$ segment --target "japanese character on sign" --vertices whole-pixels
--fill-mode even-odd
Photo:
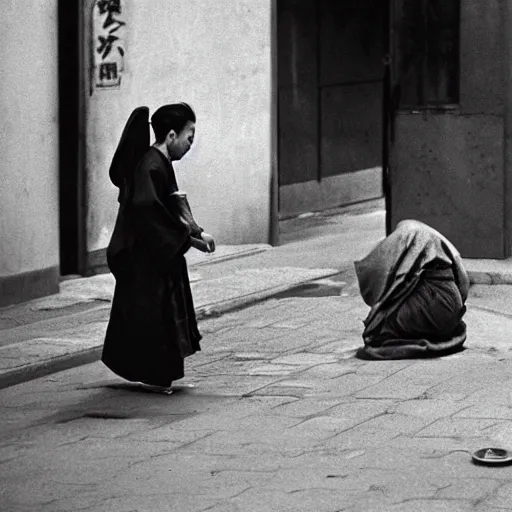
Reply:
[[[121,4],[120,0],[99,0],[97,4],[101,15],[107,13],[112,14],[114,13],[121,14]]]
[[[119,87],[124,64],[124,37],[122,28],[127,24],[120,18],[123,13],[123,0],[97,0],[94,5],[94,13],[93,32],[95,63],[95,83],[96,87],[106,88]]]
[[[116,80],[118,77],[117,62],[110,62],[108,63],[101,63],[100,65],[99,76],[100,80]]]
[[[99,47],[98,45],[97,52],[102,55],[102,59],[104,59],[109,55],[112,50],[113,43],[119,39],[118,37],[112,35],[108,35],[108,37],[99,36],[98,38],[100,43]]]

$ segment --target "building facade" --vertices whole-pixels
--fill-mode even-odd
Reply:
[[[192,105],[197,115],[196,137],[194,145],[183,161],[174,163],[179,186],[187,192],[196,220],[215,236],[218,243],[238,244],[269,241],[272,162],[272,61],[271,57],[272,9],[270,0],[238,0],[227,4],[218,0],[167,0],[102,2],[97,0],[86,2],[84,23],[94,32],[84,35],[89,47],[85,55],[84,69],[89,70],[85,115],[86,145],[84,153],[86,182],[86,221],[88,269],[104,263],[104,252],[113,228],[117,211],[117,192],[108,179],[108,167],[125,122],[135,106],[147,105],[153,113],[161,104],[184,101]],[[116,64],[119,84],[107,74]],[[110,36],[118,37],[104,55]],[[114,22],[108,22],[109,11]]]
[[[164,103],[188,101],[198,113],[196,142],[186,158],[175,165],[179,186],[187,192],[197,220],[215,235],[217,243],[235,244],[272,241],[272,188],[278,184],[272,177],[275,170],[275,123],[272,79],[274,62],[271,54],[274,12],[271,0],[238,0],[228,3],[218,0],[19,0],[1,0],[2,20],[0,64],[2,75],[0,98],[3,117],[0,166],[4,185],[0,191],[0,307],[58,291],[61,275],[86,275],[105,269],[105,250],[114,226],[118,206],[116,189],[108,179],[109,164],[127,118],[135,107],[146,105],[152,112]]]
[[[390,71],[390,95],[388,215],[391,229],[403,218],[414,218],[425,222],[445,234],[467,258],[506,258],[512,256],[511,124],[512,116],[511,2],[507,0],[488,2],[480,0],[392,0],[390,43],[393,60]]]
[[[108,178],[109,163],[131,110],[144,104],[153,111],[164,102],[188,101],[197,111],[197,138],[192,151],[175,166],[180,187],[188,193],[196,218],[222,243],[277,242],[277,217],[328,208],[382,196],[384,178],[390,228],[403,218],[424,220],[447,235],[466,257],[509,257],[512,250],[511,152],[512,114],[512,0],[393,0],[375,3],[369,0],[47,0],[0,0],[4,22],[0,36],[0,101],[3,123],[0,141],[2,185],[0,189],[0,307],[58,291],[61,275],[87,275],[105,269],[105,252],[117,214],[117,191]],[[424,48],[438,48],[438,54],[425,53]]]
[[[3,0],[1,4],[2,16],[2,29],[0,33],[0,110],[2,118],[0,141],[0,173],[2,180],[0,191],[0,305],[7,305],[33,297],[58,291],[59,273],[59,185],[58,76],[57,0],[22,0],[14,2]]]
[[[284,216],[336,207],[382,196],[383,93],[384,89],[385,24],[386,2],[370,0],[277,0],[277,41],[278,73],[276,78],[278,94],[279,122],[278,136],[279,158],[279,213]]]

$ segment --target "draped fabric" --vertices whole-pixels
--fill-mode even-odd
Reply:
[[[415,220],[407,220],[399,223],[395,231],[382,241],[362,260],[354,262],[362,298],[372,308],[364,322],[365,328],[363,333],[364,347],[358,351],[358,357],[373,359],[396,359],[434,356],[452,352],[461,348],[466,338],[466,324],[461,320],[466,310],[465,304],[469,289],[469,280],[458,251],[443,235],[425,224]]]
[[[167,197],[178,189],[172,165],[158,149],[149,148],[134,169],[131,185],[122,194],[117,220],[107,252],[107,260],[116,282],[111,312],[103,349],[102,360],[110,369],[125,379],[160,386],[170,386],[172,382],[184,376],[184,359],[199,350],[201,337],[197,326],[186,261],[184,255],[190,247],[189,231],[185,227],[176,212],[166,206]]]
[[[122,194],[127,192],[132,189],[132,182],[136,167],[143,156],[148,150],[150,146],[149,113],[148,107],[137,107],[131,114],[124,128],[119,142],[113,157],[109,171],[109,176],[112,183],[119,188],[120,192],[119,202],[122,202],[123,198]]]

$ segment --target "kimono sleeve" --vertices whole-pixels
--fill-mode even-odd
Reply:
[[[134,179],[134,192],[127,209],[133,228],[135,236],[147,250],[155,264],[162,272],[167,273],[171,270],[172,261],[175,256],[182,254],[189,237],[189,232],[184,224],[166,208],[160,199],[166,195],[166,177],[164,171],[158,168],[146,169],[137,169]]]

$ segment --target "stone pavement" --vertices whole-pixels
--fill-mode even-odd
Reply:
[[[88,290],[98,287],[99,291],[90,300],[86,294],[78,294],[82,302],[102,300],[107,304],[88,310],[86,315],[82,314],[60,317],[51,321],[19,326],[4,330],[0,350],[0,387],[23,381],[41,375],[98,359],[100,354],[109,313],[114,281],[112,275],[106,274],[77,281],[85,281]],[[223,277],[193,282],[191,286],[198,319],[231,310],[316,279],[332,276],[339,272],[335,269],[307,269],[283,267],[278,270],[268,269],[254,269],[234,272]],[[67,297],[65,291],[58,296],[39,300],[33,306],[33,310],[48,310],[65,308],[68,301],[77,301],[76,292]],[[75,290],[80,283],[74,282]],[[72,320],[79,321],[77,326]],[[66,325],[71,319],[71,326]]]
[[[242,310],[204,319],[200,325],[204,336],[203,351],[187,359],[186,377],[177,383],[171,397],[147,393],[115,376],[98,362],[0,390],[0,509],[4,512],[398,512],[495,512],[512,509],[512,467],[476,467],[469,458],[474,449],[491,446],[512,448],[512,320],[506,309],[512,294],[509,286],[473,286],[466,319],[469,333],[466,351],[442,359],[374,362],[354,359],[354,350],[361,345],[362,320],[368,312],[357,291],[357,283],[350,277],[338,286],[304,287]]]
[[[375,201],[333,216],[315,215],[308,219],[293,220],[283,223],[282,238],[283,245],[275,248],[259,244],[234,247],[220,246],[214,255],[207,255],[191,250],[187,255],[191,271],[192,290],[198,318],[222,313],[262,300],[280,292],[294,288],[312,280],[329,277],[352,268],[353,260],[363,255],[384,233],[382,201]],[[97,360],[100,356],[115,281],[111,275],[105,274],[91,277],[64,281],[59,294],[0,310],[0,388],[75,366]],[[319,233],[319,227],[329,231]]]
[[[220,246],[214,255],[207,255],[191,250],[187,256],[191,270],[192,289],[199,318],[222,313],[265,299],[280,292],[300,286],[309,281],[339,274],[335,279],[342,281],[348,276],[353,276],[353,261],[362,257],[384,236],[384,212],[382,199],[340,209],[301,216],[281,223],[281,246],[273,248],[263,244],[239,246]],[[59,294],[8,308],[0,309],[0,388],[50,373],[97,360],[100,353],[114,285],[113,276],[106,274],[91,277],[64,281]],[[473,282],[493,284],[512,283],[511,261],[465,260]]]

